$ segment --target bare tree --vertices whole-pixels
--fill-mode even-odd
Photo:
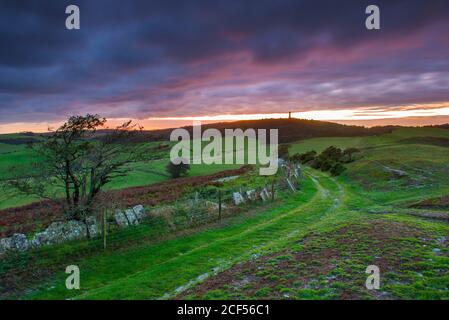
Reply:
[[[65,210],[71,218],[80,219],[85,218],[91,207],[96,196],[105,185],[113,179],[122,176],[126,176],[130,169],[130,163],[143,159],[145,144],[135,142],[134,136],[141,132],[141,128],[134,125],[129,121],[112,130],[98,131],[99,128],[104,128],[106,119],[96,115],[87,114],[86,116],[72,116],[64,124],[51,134],[45,135],[43,142],[31,144],[31,148],[36,152],[39,161],[35,166],[34,174],[26,178],[12,179],[11,184],[22,193],[36,195],[42,198],[62,202]],[[61,193],[65,194],[62,201]]]

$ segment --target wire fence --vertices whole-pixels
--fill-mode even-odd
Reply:
[[[253,209],[275,201],[277,195],[281,193],[300,189],[301,174],[284,169],[276,177],[269,179],[256,176],[244,176],[222,181],[215,185],[202,186],[189,190],[173,201],[150,207],[145,207],[145,217],[140,219],[139,224],[126,227],[119,227],[115,218],[116,209],[123,211],[130,208],[115,208],[113,203],[97,207],[94,237],[87,237],[58,244],[44,245],[23,251],[8,252],[0,256],[0,299],[16,298],[57,271],[62,271],[68,264],[77,264],[87,258],[106,253],[125,251],[129,248],[157,243],[166,239],[176,238],[183,234],[196,232],[222,220],[241,215]]]

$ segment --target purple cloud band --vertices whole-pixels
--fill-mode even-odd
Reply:
[[[449,101],[449,1],[423,1],[419,0],[375,1],[381,9],[381,31],[367,31],[364,26],[366,1],[300,1],[296,0],[266,1],[190,1],[186,0],[158,1],[49,1],[9,1],[1,6],[0,18],[0,123],[48,121],[57,121],[73,113],[97,112],[107,117],[131,117],[136,118],[251,113],[266,113],[383,106],[386,110],[400,105]],[[64,28],[65,6],[76,3],[81,8],[81,31],[69,31]]]

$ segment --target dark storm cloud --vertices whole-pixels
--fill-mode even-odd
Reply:
[[[381,31],[366,31],[364,9],[373,1],[305,1],[295,0],[219,1],[215,0],[193,1],[184,0],[158,1],[2,1],[0,12],[0,108],[1,123],[60,119],[71,113],[98,112],[110,117],[136,117],[224,113],[284,111],[294,105],[309,108],[331,107],[440,101],[448,100],[449,48],[448,38],[449,2],[444,0],[424,1],[418,0],[374,1],[381,9]],[[76,3],[81,8],[81,30],[69,31],[65,29],[65,6]]]

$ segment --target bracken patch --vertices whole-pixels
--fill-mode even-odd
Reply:
[[[134,187],[118,190],[113,190],[106,192],[115,203],[124,208],[130,207],[139,204],[146,206],[153,206],[165,202],[170,202],[177,199],[190,188],[217,184],[214,180],[228,176],[241,175],[249,170],[250,166],[244,166],[239,169],[222,171],[211,175],[194,177],[187,177],[175,179],[151,185],[138,187]],[[19,207],[0,210],[0,237],[6,237],[11,235],[16,232],[26,234],[38,231],[44,229],[54,221],[63,220],[65,217],[62,208],[56,203],[49,201],[42,201]]]

